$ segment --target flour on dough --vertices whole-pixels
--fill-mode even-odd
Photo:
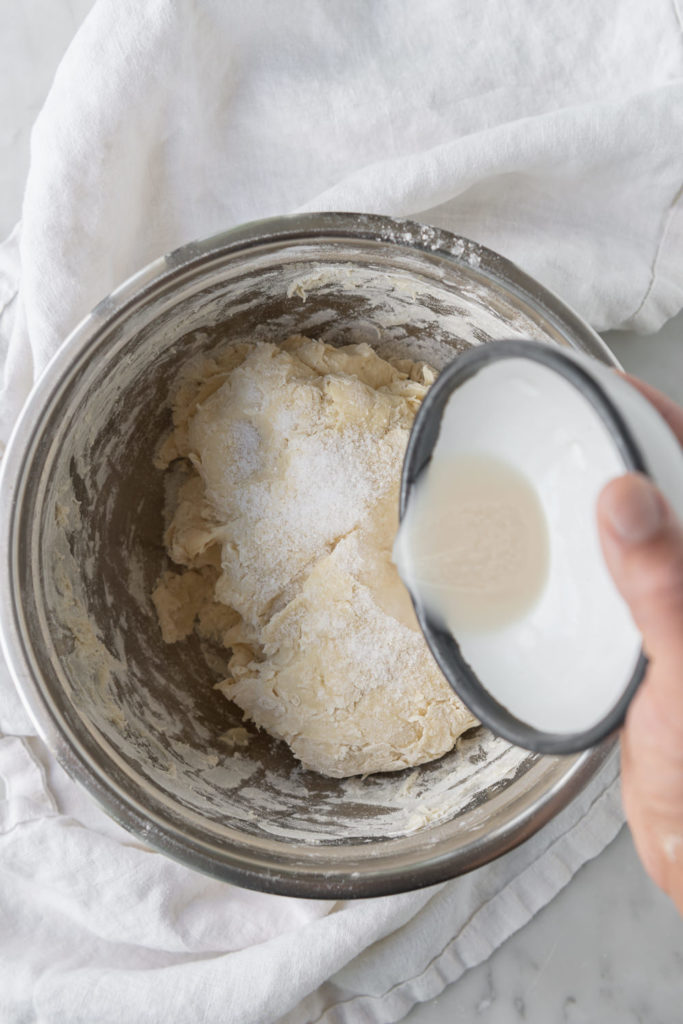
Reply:
[[[364,344],[336,348],[297,335],[279,346],[263,343],[236,345],[188,364],[175,387],[172,431],[158,455],[158,465],[168,467],[166,547],[178,569],[164,573],[153,595],[165,641],[174,642],[194,631],[229,650],[229,677],[218,686],[259,727],[286,741],[305,767],[335,777],[394,770],[425,763],[450,750],[461,733],[476,723],[441,675],[418,628],[409,599],[390,557],[398,522],[398,493],[403,456],[414,415],[434,375],[430,368],[404,361],[389,363]]]

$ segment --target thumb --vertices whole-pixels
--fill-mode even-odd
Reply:
[[[677,703],[683,703],[683,687],[680,681],[680,667],[683,662],[683,532],[668,504],[648,478],[639,474],[630,474],[612,481],[603,491],[598,502],[598,523],[605,560],[617,587],[629,606],[635,622],[643,636],[645,650],[652,662],[672,668],[671,678],[676,690]]]
[[[645,680],[630,705],[621,739],[623,803],[638,852],[649,874],[674,899],[683,914],[683,533],[666,501],[648,479],[635,473],[613,481],[603,490],[598,503],[598,522],[606,563],[642,634],[650,663]]]

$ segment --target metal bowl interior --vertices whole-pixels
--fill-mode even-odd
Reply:
[[[530,338],[575,347],[610,361],[601,341],[556,299],[495,254],[446,233],[380,218],[328,213],[258,223],[179,250],[145,270],[98,306],[66,342],[33,392],[4,460],[5,485],[13,492],[3,522],[2,559],[11,605],[3,627],[5,651],[23,697],[41,733],[66,769],[120,822],[154,846],[194,867],[238,884],[282,894],[339,898],[378,895],[427,885],[479,866],[527,838],[578,793],[608,755],[610,744],[573,757],[539,757],[511,745],[480,728],[469,733],[443,759],[416,769],[363,779],[331,780],[302,769],[282,744],[251,728],[247,745],[236,744],[229,730],[242,724],[241,713],[212,688],[225,669],[224,652],[200,646],[195,637],[172,647],[163,643],[149,595],[167,560],[162,542],[164,479],[151,460],[170,423],[168,391],[180,365],[197,353],[242,340],[278,340],[300,332],[337,344],[365,340],[383,353],[426,360],[440,369],[459,351],[501,336]]]

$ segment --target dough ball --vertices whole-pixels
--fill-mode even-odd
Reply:
[[[171,558],[187,570],[161,578],[154,597],[165,639],[173,642],[193,629],[230,649],[230,676],[219,687],[258,726],[286,742],[306,767],[334,777],[394,770],[419,764],[444,754],[475,720],[450,689],[428,650],[390,555],[397,526],[398,492],[403,456],[414,415],[433,375],[429,368],[383,360],[367,344],[336,348],[298,336],[278,347],[264,343],[228,349],[220,356],[192,363],[177,384],[174,406],[174,430],[159,453],[162,463],[184,458],[186,474],[179,486],[169,487],[167,545]]]

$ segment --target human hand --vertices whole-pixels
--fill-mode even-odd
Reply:
[[[683,528],[659,491],[641,474],[628,474],[609,483],[598,500],[598,524],[606,563],[640,630],[650,662],[646,676],[630,704],[621,737],[621,777],[623,803],[638,854],[648,874],[670,896],[683,914]],[[654,389],[630,377],[629,381],[656,406],[683,445],[683,409]]]

